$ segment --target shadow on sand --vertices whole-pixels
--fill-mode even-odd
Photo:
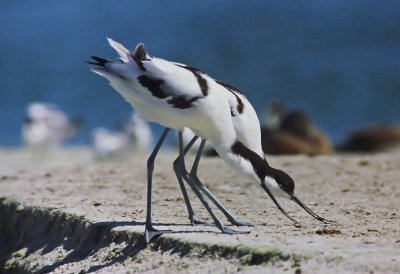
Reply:
[[[96,257],[100,250],[109,248],[106,260],[100,260],[100,264],[91,267],[81,273],[94,272],[117,263],[122,263],[128,258],[135,260],[136,255],[146,248],[150,248],[153,251],[169,251],[184,256],[190,251],[190,247],[186,247],[174,240],[161,237],[152,244],[146,246],[144,240],[143,233],[121,229],[113,229],[120,227],[142,226],[144,231],[144,222],[130,221],[111,221],[92,223],[84,218],[50,209],[26,207],[22,210],[17,210],[19,203],[12,203],[0,205],[0,236],[8,239],[6,247],[1,249],[0,268],[4,268],[7,260],[12,257],[13,253],[23,248],[27,248],[22,259],[36,252],[43,256],[52,252],[58,252],[54,249],[61,249],[63,254],[68,255],[52,259],[45,266],[41,265],[34,268],[34,273],[46,273],[51,272],[63,265],[82,261],[91,256]],[[30,271],[31,266],[18,264],[9,266],[7,272]],[[216,230],[195,230],[190,229],[179,229],[170,233],[216,233]],[[175,227],[180,226],[191,226],[188,224],[154,223],[155,226]],[[116,245],[121,244],[122,249],[116,251],[109,247],[112,243]]]

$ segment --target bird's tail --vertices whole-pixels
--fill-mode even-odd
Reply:
[[[121,60],[125,62],[129,61],[128,60],[128,56],[131,56],[133,59],[138,60],[142,60],[147,58],[147,54],[143,43],[139,43],[135,49],[132,53],[126,48],[121,44],[117,42],[110,38],[106,38],[111,47],[115,50],[116,50],[119,55]]]
[[[128,62],[128,58],[130,54],[131,54],[129,50],[127,49],[121,44],[117,42],[110,38],[107,38],[107,40],[111,47],[115,50],[116,50],[120,57],[121,61],[126,62]]]

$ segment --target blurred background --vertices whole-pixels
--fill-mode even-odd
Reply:
[[[111,37],[132,50],[138,42],[144,42],[151,55],[191,65],[204,71],[216,78],[237,87],[248,97],[262,118],[267,101],[278,98],[290,109],[300,109],[308,113],[318,128],[322,129],[335,143],[351,129],[383,122],[400,122],[400,2],[384,0],[280,1],[130,1],[60,1],[23,1],[1,0],[0,7],[0,146],[18,146],[22,144],[21,129],[28,103],[35,101],[55,103],[69,115],[83,117],[86,123],[75,136],[69,140],[68,144],[87,144],[89,132],[98,126],[111,127],[130,116],[131,108],[103,79],[91,73],[85,61],[93,54],[114,59],[117,55],[106,42],[106,37]],[[157,134],[162,130],[158,125],[152,125],[153,132]]]

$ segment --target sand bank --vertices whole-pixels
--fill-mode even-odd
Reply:
[[[308,156],[295,156],[267,157],[271,165],[285,170],[295,178],[297,195],[323,217],[337,221],[332,225],[323,225],[290,201],[281,201],[282,206],[296,219],[302,223],[302,227],[296,227],[280,213],[259,186],[243,179],[218,158],[202,158],[199,174],[205,184],[238,219],[255,223],[255,227],[238,228],[249,234],[223,235],[211,224],[211,219],[195,197],[190,192],[197,217],[209,224],[189,226],[185,206],[171,164],[176,153],[162,152],[156,163],[154,185],[153,219],[157,228],[171,229],[174,233],[163,236],[148,246],[144,245],[142,235],[144,229],[146,193],[146,155],[133,155],[130,159],[96,162],[85,149],[67,149],[57,151],[49,155],[33,156],[25,150],[0,150],[0,266],[11,272],[92,272],[100,273],[159,272],[201,273],[208,272],[282,273],[400,273],[400,154]]]

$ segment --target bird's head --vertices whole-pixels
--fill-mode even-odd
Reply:
[[[267,193],[281,212],[287,217],[296,223],[299,223],[288,215],[284,209],[280,206],[275,197],[281,197],[290,199],[299,205],[311,215],[318,220],[326,223],[328,221],[316,214],[297,198],[294,193],[295,184],[290,175],[281,170],[273,168],[267,163],[266,159],[248,148],[239,141],[236,141],[231,148],[232,152],[237,155],[246,160],[240,163],[247,163],[242,168],[243,171],[248,170],[244,173],[249,175],[259,183],[261,179],[261,186]]]
[[[270,197],[281,212],[290,219],[296,223],[299,223],[288,215],[284,209],[280,206],[275,197],[280,197],[289,199],[293,201],[300,206],[313,217],[318,220],[325,223],[329,223],[329,221],[319,216],[315,213],[295,196],[294,191],[295,185],[293,178],[285,172],[281,170],[273,168],[268,166],[267,170],[267,174],[264,180],[261,185]]]
[[[274,196],[278,197],[289,198],[294,194],[294,191],[295,185],[294,181],[290,175],[281,170],[270,167],[269,166],[267,175],[265,177],[263,184],[269,189],[270,189]]]

